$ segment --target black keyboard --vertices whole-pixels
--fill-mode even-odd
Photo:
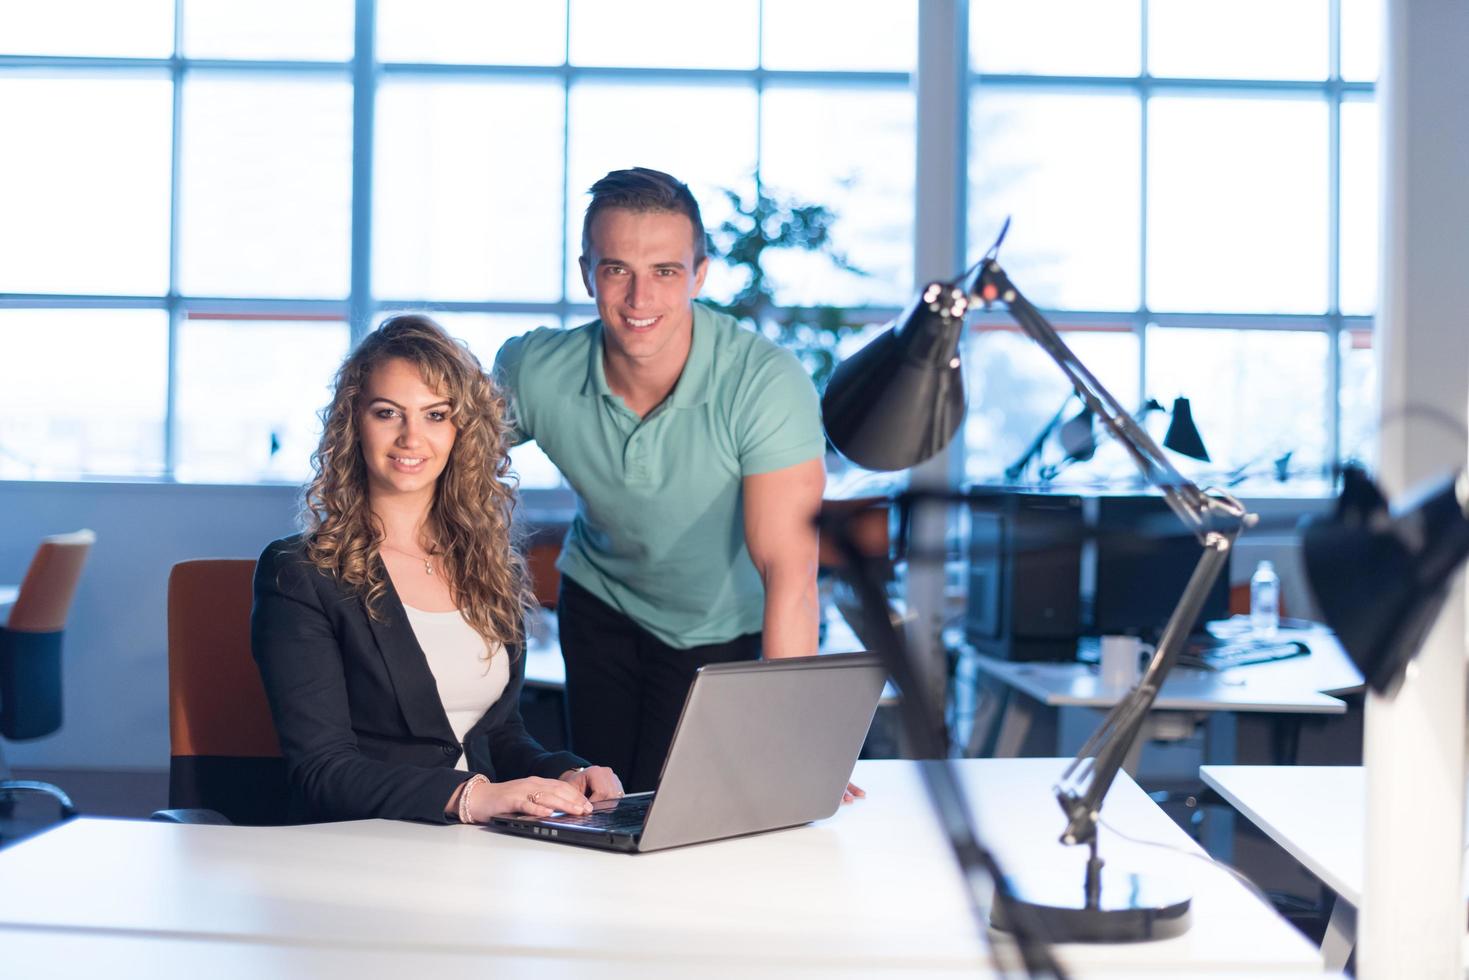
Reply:
[[[1267,641],[1245,640],[1204,647],[1200,649],[1187,649],[1180,656],[1178,662],[1179,666],[1216,671],[1283,660],[1295,657],[1309,655],[1310,647],[1302,641],[1285,640]]]
[[[636,831],[641,829],[653,799],[652,793],[593,803],[593,813],[585,815],[558,813],[544,821],[560,825],[588,829],[616,831]]]

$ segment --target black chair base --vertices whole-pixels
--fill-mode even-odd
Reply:
[[[295,823],[290,814],[284,760],[279,757],[201,756],[175,756],[170,761],[169,807],[171,811],[210,810],[223,815],[231,824],[269,826]],[[160,811],[155,818],[177,822],[214,822],[210,820],[178,819],[167,815],[168,811]]]
[[[154,810],[149,819],[153,821],[183,824],[223,825],[233,825],[233,821],[223,814],[211,809],[193,808]]]
[[[53,784],[32,780],[2,780],[0,784],[0,801],[10,802],[12,796],[21,793],[38,793],[49,796],[56,800],[60,807],[62,819],[69,819],[78,815],[78,810],[65,792]]]

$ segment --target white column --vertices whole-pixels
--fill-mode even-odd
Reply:
[[[1382,76],[1378,91],[1382,123],[1382,274],[1377,331],[1382,395],[1381,476],[1390,498],[1428,478],[1465,465],[1469,390],[1469,111],[1469,5],[1459,0],[1388,0]],[[1359,921],[1358,977],[1462,977],[1466,911],[1462,880],[1465,773],[1465,601],[1460,581],[1395,697],[1369,696],[1366,713],[1367,839],[1364,898]]]
[[[951,278],[963,271],[964,196],[967,122],[965,93],[967,66],[967,21],[964,0],[920,0],[915,82],[916,118],[914,292],[930,280]],[[944,570],[941,562],[909,562],[906,596],[911,619],[908,634],[912,650],[929,679],[932,695],[940,705],[944,696],[945,662],[939,638],[943,620]],[[948,489],[962,470],[963,430],[947,451],[911,471],[910,485],[916,488]],[[917,513],[910,537],[910,549],[919,555],[941,556],[948,519],[945,511],[934,508]]]

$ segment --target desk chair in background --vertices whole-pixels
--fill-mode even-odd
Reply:
[[[537,601],[544,609],[554,612],[557,604],[561,575],[556,565],[561,549],[561,533],[538,533],[525,546],[524,556],[532,587]]]
[[[167,583],[170,734],[169,810],[155,812],[153,819],[184,823],[228,823],[271,826],[288,823],[286,773],[266,696],[249,644],[254,559],[204,559],[175,564]]]
[[[1251,611],[1251,584],[1247,581],[1242,583],[1231,584],[1229,591],[1229,603],[1228,610],[1231,616],[1248,616]],[[1278,597],[1278,617],[1283,620],[1289,616],[1286,610],[1286,596],[1283,588]]]
[[[0,737],[11,740],[28,740],[55,733],[62,724],[61,663],[62,637],[81,572],[95,539],[95,533],[86,529],[44,538],[30,564],[6,623],[0,624]],[[57,799],[64,819],[77,814],[71,799],[58,786],[38,781],[0,778],[0,806],[9,808],[15,794],[23,792],[41,793]],[[9,768],[0,753],[0,777],[9,775]]]
[[[878,575],[883,581],[892,581],[893,569],[890,502],[887,497],[858,497],[822,500],[820,519],[823,529],[819,540],[818,561],[818,578],[832,581],[829,591],[831,604],[850,627],[864,649],[875,649],[876,631],[864,621],[865,611],[848,583],[838,576],[848,562],[833,533],[828,530],[835,522],[846,520],[845,530],[864,559],[874,564]],[[822,610],[822,641],[825,641],[826,616]]]

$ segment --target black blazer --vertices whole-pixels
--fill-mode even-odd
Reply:
[[[304,539],[299,535],[271,543],[260,557],[255,571],[251,632],[252,651],[261,673],[285,760],[294,819],[339,820],[377,817],[449,822],[443,808],[467,774],[453,768],[460,752],[428,664],[390,580],[379,605],[381,620],[370,619],[363,599],[306,561]],[[468,732],[462,745],[470,769],[497,781],[536,775],[550,778],[587,763],[571,753],[547,751],[525,731],[518,704],[526,664],[519,648],[510,648],[510,679],[502,696]]]

